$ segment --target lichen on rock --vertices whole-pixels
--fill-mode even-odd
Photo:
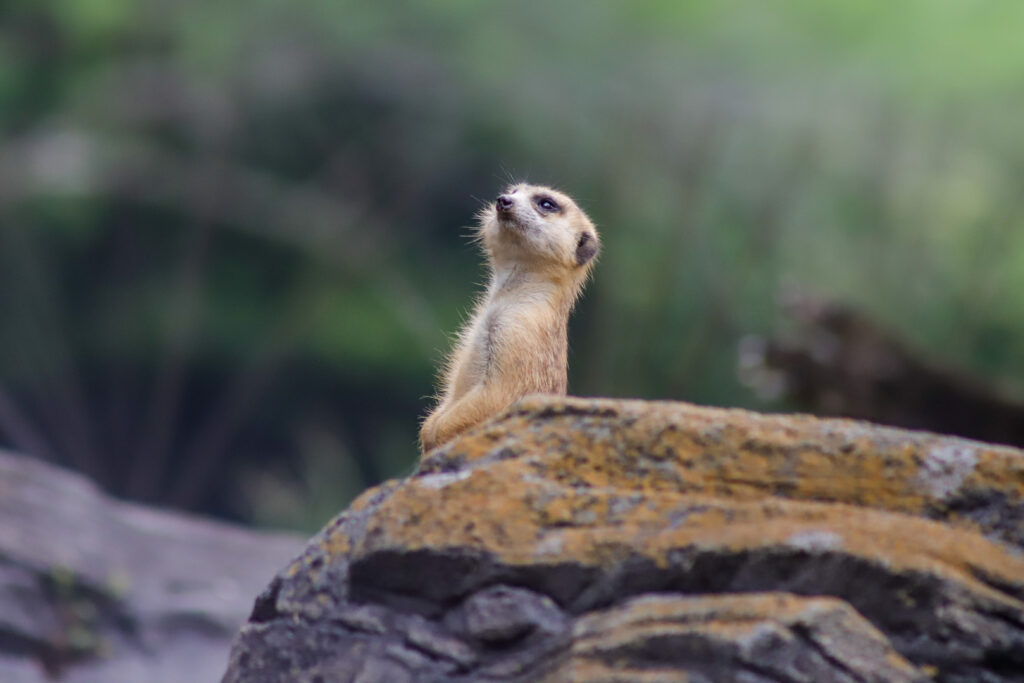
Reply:
[[[237,636],[225,682],[305,680],[625,681],[684,680],[814,681],[1021,680],[1024,658],[1024,453],[1013,449],[844,420],[766,415],[672,403],[530,397],[501,416],[426,456],[414,476],[369,490],[318,535],[257,601],[252,620]]]

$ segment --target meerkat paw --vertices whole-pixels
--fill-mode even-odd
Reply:
[[[419,434],[420,445],[422,453],[426,453],[439,445],[438,436],[438,422],[439,412],[434,412],[423,422]]]

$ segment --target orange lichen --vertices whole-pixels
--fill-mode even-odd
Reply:
[[[962,488],[997,492],[1011,502],[1024,501],[1024,459],[1018,451],[842,420],[819,420],[803,416],[769,416],[676,404],[567,399],[529,399],[498,421],[468,434],[428,459],[422,476],[386,484],[387,496],[372,491],[360,497],[352,510],[375,506],[360,537],[351,539],[339,531],[324,538],[324,550],[356,558],[381,549],[461,548],[490,554],[508,565],[563,561],[606,567],[631,553],[664,567],[670,552],[683,547],[724,553],[755,549],[787,548],[794,552],[839,552],[901,572],[924,571],[964,585],[976,593],[1019,609],[1022,605],[991,585],[1012,586],[1014,595],[1024,595],[1024,556],[974,532],[976,524],[944,509],[945,502]],[[467,461],[460,471],[429,474],[445,457]]]
[[[654,491],[645,494],[639,506],[615,489],[569,488],[535,482],[518,476],[522,463],[506,460],[439,489],[413,478],[394,490],[376,511],[364,538],[351,548],[353,557],[387,548],[408,550],[457,547],[489,553],[508,565],[535,562],[538,538],[556,531],[561,535],[557,553],[545,546],[544,561],[563,560],[601,566],[618,559],[609,548],[645,557],[660,565],[671,550],[688,546],[724,552],[774,547],[789,547],[812,552],[821,550],[814,539],[833,538],[833,549],[887,566],[890,571],[924,571],[962,583],[975,592],[1004,603],[1010,598],[988,586],[989,582],[1018,587],[1024,594],[1024,557],[979,535],[924,519],[853,506],[768,498],[757,500],[731,500],[719,497]],[[681,524],[668,523],[681,514],[687,515]]]
[[[426,469],[446,460],[487,461],[499,453],[506,459],[519,460],[540,477],[566,486],[712,494],[734,500],[755,500],[771,496],[797,500],[835,502],[918,515],[925,513],[969,526],[976,524],[947,509],[948,500],[963,493],[1000,495],[1010,504],[1024,505],[1024,460],[1019,451],[913,432],[882,428],[848,420],[820,420],[805,416],[767,416],[742,411],[705,408],[678,403],[568,399],[557,401],[537,398],[524,401],[500,418],[437,452],[423,464]],[[963,454],[961,460],[935,458],[937,451]]]

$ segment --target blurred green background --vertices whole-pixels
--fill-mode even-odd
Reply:
[[[417,456],[415,431],[433,390],[433,374],[485,274],[467,235],[474,211],[512,178],[554,184],[574,196],[600,226],[604,253],[571,326],[570,393],[676,399],[779,411],[787,405],[761,401],[736,378],[738,340],[777,328],[779,289],[797,286],[863,310],[928,357],[1011,388],[1024,382],[1024,3],[951,1],[630,2],[298,1],[9,0],[0,11],[0,444],[84,471],[114,494],[279,527],[315,530],[368,484],[409,471]]]

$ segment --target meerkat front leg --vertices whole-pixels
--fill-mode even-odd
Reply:
[[[509,405],[507,393],[489,384],[481,384],[472,388],[463,396],[446,408],[439,410],[427,418],[420,431],[420,439],[424,453],[450,440],[458,434],[472,426],[498,413]]]

